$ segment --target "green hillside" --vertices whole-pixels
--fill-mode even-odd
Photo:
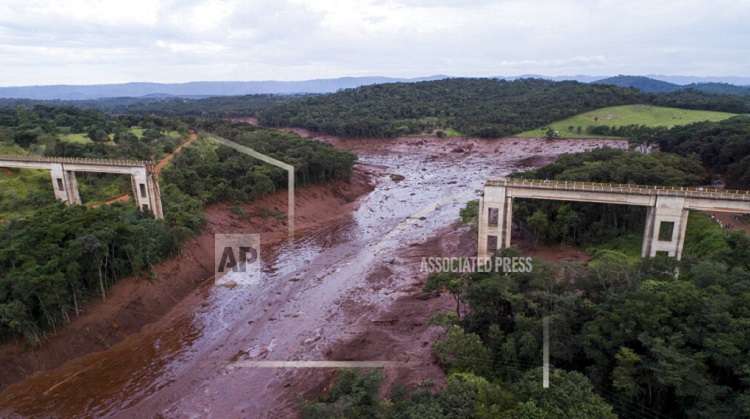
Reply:
[[[642,125],[650,127],[671,127],[705,121],[720,121],[736,115],[731,113],[711,111],[693,110],[647,105],[624,105],[603,108],[579,114],[553,123],[546,127],[524,132],[518,135],[522,137],[544,137],[548,127],[552,128],[557,131],[560,137],[571,138],[602,137],[598,135],[590,135],[587,128],[595,126],[606,126],[615,127],[633,125]]]

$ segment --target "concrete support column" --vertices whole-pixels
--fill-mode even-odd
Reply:
[[[651,252],[651,248],[654,226],[654,220],[655,206],[650,206],[652,207],[647,207],[647,211],[643,236],[642,250],[641,257],[644,258],[649,257]]]
[[[683,207],[680,223],[680,228],[677,245],[676,256],[675,256],[678,261],[682,260],[681,259],[684,246],[689,215],[689,210]]]
[[[147,184],[149,188],[149,200],[155,219],[164,219],[161,197],[160,189],[159,185],[158,180],[150,171],[147,177]]]
[[[158,219],[163,219],[163,213],[159,187],[152,173],[146,169],[140,169],[131,175],[131,181],[134,199],[137,206],[141,211],[149,211]]]
[[[689,211],[685,206],[685,199],[681,197],[665,196],[658,196],[653,207],[648,209],[642,252],[642,257],[653,257],[662,252],[680,261],[684,244]]]
[[[488,258],[488,247],[487,243],[488,231],[487,219],[488,215],[484,197],[479,198],[477,227],[478,229],[477,256],[479,258]]]
[[[82,205],[82,201],[80,197],[79,189],[76,176],[74,171],[66,171],[62,172],[66,175],[64,177],[67,183],[68,187],[68,191],[70,203],[78,205]]]
[[[512,198],[508,198],[506,188],[502,186],[487,186],[484,190],[484,195],[479,202],[478,231],[478,258],[486,258],[491,256],[498,250],[510,246],[510,238],[512,211]]]
[[[508,248],[511,246],[512,224],[512,216],[513,208],[512,197],[507,197],[505,201],[504,221],[503,232],[503,248]]]
[[[70,205],[80,205],[81,201],[75,172],[66,170],[63,164],[56,164],[51,167],[50,173],[53,185],[54,194],[56,199]]]

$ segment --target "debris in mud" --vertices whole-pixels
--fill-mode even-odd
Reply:
[[[396,318],[393,319],[381,319],[383,320],[374,319],[373,318],[372,323],[380,325],[395,325],[400,320]]]
[[[429,241],[424,243],[411,241],[425,234],[416,234],[398,238],[396,247],[378,250],[378,256],[370,264],[374,269],[367,272],[366,285],[381,291],[372,296],[372,304],[357,300],[346,305],[341,312],[335,311],[331,312],[328,307],[339,307],[339,304],[326,305],[320,308],[313,303],[310,310],[301,311],[293,305],[294,298],[285,300],[271,289],[259,296],[260,301],[256,303],[261,310],[232,313],[232,325],[241,326],[242,317],[249,314],[257,319],[260,327],[238,327],[236,331],[222,332],[220,333],[234,333],[243,339],[227,339],[227,349],[221,352],[222,359],[227,359],[236,354],[240,357],[250,359],[264,358],[269,355],[269,347],[255,346],[238,351],[230,345],[236,345],[241,341],[243,346],[259,337],[259,343],[266,343],[270,336],[287,332],[283,326],[293,323],[286,318],[300,316],[305,325],[288,338],[289,348],[283,345],[274,351],[274,358],[289,359],[287,352],[299,349],[300,340],[306,346],[305,351],[312,351],[316,354],[342,355],[333,359],[387,359],[403,357],[421,360],[418,368],[396,372],[394,379],[407,384],[416,384],[426,379],[442,381],[442,372],[438,367],[433,365],[429,344],[441,330],[436,326],[430,326],[429,320],[434,312],[453,309],[453,301],[448,297],[437,294],[423,294],[417,284],[407,287],[402,286],[404,281],[413,279],[413,260],[428,251],[432,254],[445,254],[449,251],[454,252],[454,248],[445,249],[439,245]],[[399,198],[418,195],[422,198],[422,189],[428,190],[433,186],[430,182],[434,169],[420,168],[421,160],[412,166],[403,162],[403,173],[409,174],[408,178],[395,174],[388,175],[393,182],[406,181],[398,186],[385,181],[377,187],[383,191],[394,190],[393,200],[389,200],[387,195],[383,198],[373,193],[371,203],[376,206],[386,202],[392,205],[396,202],[405,203],[414,201]],[[248,391],[238,396],[230,392],[220,400],[228,405],[235,404],[239,401],[231,397],[243,397],[242,402],[257,403],[249,412],[258,413],[252,409],[261,409],[271,408],[268,403],[279,403],[281,396],[276,400],[279,386],[288,387],[291,382],[294,392],[297,384],[304,388],[308,388],[316,383],[320,376],[300,375],[290,379],[285,378],[269,384],[262,383],[274,397],[262,398],[266,393]],[[316,204],[310,211],[300,211],[300,214],[310,213],[308,224],[318,225],[317,217],[321,214],[333,213],[337,205],[324,205],[316,203],[329,196],[322,196],[308,191],[307,205]],[[322,281],[328,278],[330,266],[325,266],[304,274],[291,277],[287,281],[294,282],[306,280],[305,286],[319,286]],[[200,397],[203,390],[203,380],[200,387],[192,388],[192,379],[197,376],[190,370],[175,378],[180,382],[168,388],[178,388],[187,390],[187,396]],[[469,161],[475,167],[461,168],[467,178],[489,169],[490,165],[497,170],[506,169],[496,164],[497,156],[488,156],[489,163]],[[205,389],[213,394],[217,390],[223,390],[235,382],[209,376],[205,381]],[[214,225],[225,227],[230,224],[221,224],[231,216],[231,209],[227,203],[221,207],[221,211],[214,210]],[[443,144],[438,149],[432,142],[428,141],[423,150],[418,150],[428,157],[425,161],[436,160]],[[338,321],[334,316],[341,316],[341,327],[343,331],[326,329],[325,339],[321,338],[322,328],[312,329],[317,325]],[[377,213],[383,214],[384,210],[374,211],[370,208],[362,208],[364,221],[383,220],[383,216],[378,217]],[[363,223],[367,230],[368,247],[376,243],[377,234],[370,240],[371,231],[378,233],[379,223],[373,222],[373,226]],[[450,179],[458,179],[459,184],[467,185],[460,173],[452,177],[445,177],[445,185],[455,185],[456,181]],[[160,390],[158,396],[151,397],[157,404],[173,395],[166,390]],[[488,151],[496,146],[484,141],[472,148],[481,151]],[[444,154],[439,158],[450,160],[450,165],[438,165],[439,168],[452,166],[457,157],[461,160],[466,156],[452,156]],[[304,287],[303,291],[295,290],[303,301],[316,293],[302,293],[308,289]],[[367,287],[352,290],[353,295],[368,295]],[[430,214],[431,223],[421,223],[430,229],[440,221]],[[376,148],[382,145],[358,142],[356,147]],[[388,213],[388,217],[405,218],[408,213]],[[427,231],[444,241],[448,235],[431,231]],[[517,154],[509,151],[500,161],[504,162]],[[383,170],[376,174],[378,178],[385,180],[383,171],[388,170],[389,166],[383,166]],[[252,372],[248,372],[247,377],[236,375],[231,379],[248,380]],[[274,316],[266,321],[274,322],[278,318],[281,322],[265,325],[264,320],[267,316]],[[468,234],[467,244],[474,245],[476,240]],[[212,352],[206,351],[207,356],[199,352],[196,357],[214,356]],[[520,158],[528,153],[525,148],[517,153]],[[338,293],[338,288],[334,289],[335,281],[331,281],[331,290]],[[471,246],[458,247],[471,253]],[[278,200],[285,202],[286,195],[279,195]],[[397,154],[393,160],[406,161]],[[369,315],[381,317],[370,322]],[[398,254],[399,263],[395,266],[396,260],[392,254]],[[262,300],[267,298],[276,300],[270,303]],[[253,325],[256,320],[248,320],[247,325]],[[333,196],[340,201],[340,197],[333,191]],[[376,215],[369,216],[368,211],[376,212]],[[310,264],[309,260],[304,258],[304,265]],[[204,371],[197,371],[198,376],[203,376]],[[394,207],[409,207],[406,205],[394,205]],[[270,218],[264,222],[276,222]],[[314,279],[318,280],[313,283],[306,282]],[[333,349],[327,348],[328,344],[333,345]],[[415,223],[413,229],[421,226]],[[415,246],[426,245],[424,249]],[[337,237],[333,241],[343,240]],[[358,338],[361,333],[365,338]],[[211,358],[197,359],[203,361]],[[349,192],[353,197],[358,195]],[[201,362],[195,365],[206,365]],[[209,340],[202,338],[200,342]],[[409,193],[410,189],[417,191]],[[353,242],[359,247],[359,242]],[[267,308],[262,308],[265,302]],[[281,413],[277,416],[287,416]],[[421,175],[422,183],[418,180]],[[249,380],[241,383],[248,384]],[[352,287],[347,283],[346,287]],[[291,397],[301,393],[295,393]],[[168,325],[165,320],[163,324]],[[449,147],[443,150],[448,151]]]
[[[321,339],[321,336],[317,336],[309,338],[308,338],[303,341],[303,344],[310,344],[315,342]]]
[[[554,160],[554,158],[550,156],[535,155],[521,159],[517,161],[517,165],[521,168],[525,168],[538,167],[543,165],[550,161]]]
[[[246,358],[249,354],[248,352],[243,350],[239,350],[231,359],[230,357],[230,362],[232,362],[233,363]]]

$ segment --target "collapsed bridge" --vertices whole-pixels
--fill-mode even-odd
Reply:
[[[154,175],[154,167],[152,162],[142,161],[55,157],[25,156],[0,156],[0,167],[49,170],[56,199],[70,205],[81,205],[81,200],[75,173],[84,172],[121,174],[130,176],[133,194],[137,207],[144,212],[150,212],[158,219],[164,219],[159,186]]]
[[[479,206],[478,245],[478,257],[486,258],[499,249],[511,247],[512,200],[518,198],[643,206],[647,208],[647,212],[642,249],[642,257],[653,257],[662,253],[681,260],[689,210],[737,213],[750,213],[750,191],[742,191],[695,187],[645,186],[641,185],[499,178],[487,180]]]

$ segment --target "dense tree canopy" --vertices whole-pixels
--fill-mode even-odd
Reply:
[[[21,334],[34,343],[38,341],[44,331],[62,323],[70,313],[78,310],[80,302],[93,293],[106,294],[105,289],[120,277],[144,270],[175,250],[177,244],[166,224],[139,213],[133,209],[117,205],[91,209],[80,206],[66,208],[61,204],[54,204],[41,209],[26,219],[10,222],[0,228],[0,333],[0,339]]]
[[[259,112],[260,123],[270,126],[297,126],[342,136],[369,137],[390,137],[447,128],[455,129],[468,136],[501,137],[541,127],[555,121],[594,109],[608,106],[641,103],[696,109],[720,110],[740,113],[750,111],[750,97],[714,95],[693,91],[684,91],[662,94],[645,94],[636,90],[604,85],[525,79],[510,81],[491,79],[447,79],[415,83],[396,83],[375,85],[343,90],[334,94],[314,96],[281,102]]]
[[[523,178],[651,185],[694,186],[708,183],[709,178],[698,160],[667,153],[644,154],[604,148],[588,152],[563,155],[555,162],[538,169],[513,175]],[[515,219],[520,221],[525,231],[532,233],[537,240],[544,242],[565,242],[582,245],[594,244],[609,240],[629,232],[641,233],[645,216],[644,208],[618,205],[572,203],[532,200],[515,200]]]
[[[715,175],[723,177],[727,185],[732,188],[745,189],[750,188],[750,129],[750,116],[742,115],[716,122],[702,122],[669,128],[653,128],[642,126],[625,126],[621,127],[595,126],[590,128],[590,133],[607,136],[617,136],[631,138],[634,142],[658,145],[662,151],[668,152],[690,157],[695,156]]]
[[[336,384],[336,390],[305,406],[305,417],[344,417],[356,411],[357,416],[393,418],[591,418],[624,417],[725,418],[750,417],[750,371],[747,360],[750,355],[750,309],[750,236],[740,232],[728,232],[701,213],[691,213],[679,278],[674,275],[678,262],[666,257],[639,260],[613,249],[599,249],[587,264],[547,264],[535,259],[532,272],[498,272],[459,274],[441,273],[428,278],[424,292],[447,292],[468,309],[440,315],[438,324],[447,325],[444,335],[431,346],[436,359],[448,375],[448,386],[437,391],[424,386],[406,390],[398,389],[385,400],[377,400],[375,376],[359,377],[350,374]],[[664,153],[648,155],[605,149],[564,156],[554,163],[522,176],[538,178],[653,184],[691,185],[705,180],[705,174],[698,161]],[[548,222],[542,233],[576,230],[584,237],[599,223],[604,230],[627,224],[629,214],[610,210],[609,219],[585,206],[558,205],[533,208]],[[542,318],[550,320],[551,388],[541,389]],[[476,205],[471,204],[461,213],[463,221],[475,224]],[[516,249],[505,249],[500,256],[518,256]]]
[[[448,79],[417,83],[399,83],[376,85],[344,90],[335,94],[316,96],[277,104],[260,113],[260,123],[271,126],[299,126],[329,133],[347,136],[386,137],[423,132],[438,128],[454,128],[468,135],[491,137],[498,137],[538,127],[555,120],[600,107],[618,104],[636,103],[641,96],[636,91],[601,85],[588,85],[572,82],[558,83],[540,80],[499,81],[492,79]]]
[[[0,208],[18,212],[18,217],[0,225],[0,340],[21,336],[34,343],[38,342],[47,330],[63,323],[89,298],[98,295],[105,296],[109,287],[120,278],[137,273],[150,272],[153,265],[175,252],[183,240],[202,229],[204,204],[225,200],[248,201],[286,186],[286,172],[205,140],[201,140],[175,158],[160,179],[165,219],[161,221],[141,213],[132,205],[115,204],[89,208],[78,206],[66,207],[54,201],[51,189],[31,194],[19,201],[13,193],[3,194]],[[187,129],[184,121],[170,119],[132,116],[109,117],[94,111],[81,111],[74,108],[52,109],[45,107],[15,108],[4,113],[3,126],[12,132],[26,132],[28,127],[40,133],[21,148],[26,153],[40,152],[39,148],[52,155],[141,159],[150,159],[169,151],[177,142],[167,142],[166,132]],[[321,143],[303,140],[296,135],[232,123],[191,121],[195,127],[221,135],[294,165],[299,185],[349,177],[356,157]],[[57,137],[63,128],[58,124],[77,125],[77,129],[95,126],[112,136],[111,140],[82,143],[59,141]],[[49,186],[49,175],[45,174],[38,181]],[[39,139],[46,134],[53,136],[42,144]],[[20,204],[29,205],[28,212],[20,212]],[[28,188],[39,186],[32,182],[23,186]],[[14,135],[9,140],[20,146]]]
[[[734,188],[746,189],[750,187],[750,142],[750,116],[738,116],[724,121],[699,123],[673,128],[651,136],[657,138],[656,142],[662,150],[686,156],[696,155],[702,161],[704,165],[716,174],[724,176],[727,186]]]
[[[179,119],[144,116],[109,116],[99,111],[71,106],[34,105],[34,106],[0,107],[0,145],[16,153],[42,154],[52,156],[131,159],[154,160],[171,151],[187,133],[187,125]],[[77,140],[69,141],[66,136],[80,136]],[[133,133],[140,132],[140,136]]]
[[[204,202],[215,202],[225,200],[245,200],[269,193],[286,186],[287,174],[284,170],[272,166],[228,148],[206,140],[180,154],[164,174],[165,179],[187,193],[198,198]],[[211,132],[295,166],[295,178],[298,184],[327,181],[333,179],[348,179],[356,158],[353,154],[337,150],[326,144],[304,140],[294,134],[254,127],[244,124],[235,124],[224,122],[214,122],[198,126]]]
[[[377,399],[378,376],[344,373],[331,392],[304,406],[305,418],[356,417],[399,418],[615,418],[671,417],[676,418],[737,418],[750,416],[750,373],[747,362],[750,351],[747,326],[750,322],[750,237],[741,232],[726,233],[715,223],[704,217],[691,225],[679,278],[674,277],[675,260],[662,258],[635,261],[616,251],[599,251],[587,265],[569,264],[549,265],[535,259],[533,271],[523,273],[503,272],[452,274],[458,289],[450,289],[470,308],[462,318],[451,315],[444,316],[449,324],[443,336],[432,345],[434,355],[449,377],[447,387],[436,390],[427,385],[406,390],[398,387],[384,400]],[[541,387],[542,318],[550,318],[551,388]],[[500,256],[517,256],[516,250],[504,250]]]

